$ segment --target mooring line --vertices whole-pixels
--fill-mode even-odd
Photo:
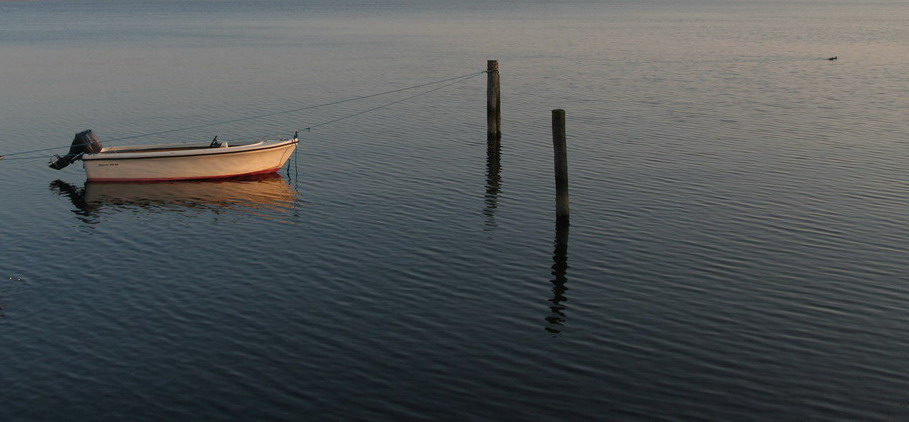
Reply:
[[[379,106],[362,111],[353,114],[323,122],[304,128],[305,131],[310,131],[315,128],[326,125],[357,116],[393,105],[424,95],[428,94],[467,80],[485,73],[487,72],[485,71],[477,73],[463,76],[459,79],[439,87],[423,92],[398,100]]]
[[[440,87],[397,101],[337,119],[331,120],[303,129],[308,131],[315,127],[322,126],[402,102],[446,87],[488,72],[484,70],[480,72],[474,72],[467,74],[392,90],[324,103],[294,109],[243,117],[227,120],[148,133],[109,139],[104,142],[114,142],[150,136],[166,134],[182,131],[258,119],[334,105],[392,94],[438,84],[455,81]],[[21,155],[61,149],[59,146],[4,154],[0,156],[0,161],[25,160],[45,157],[38,156],[9,158],[10,156]]]

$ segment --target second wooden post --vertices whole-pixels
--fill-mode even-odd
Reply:
[[[565,111],[561,109],[552,110],[552,125],[554,156],[554,164],[556,191],[556,212],[557,222],[562,223],[568,223],[569,217],[568,167],[566,137]]]
[[[491,148],[497,146],[501,136],[501,129],[500,125],[501,121],[500,104],[500,89],[498,65],[498,60],[487,60],[487,126],[488,144]]]

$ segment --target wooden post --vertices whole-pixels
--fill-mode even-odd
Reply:
[[[488,146],[492,148],[496,146],[501,138],[500,90],[498,64],[498,60],[487,60],[487,124]]]
[[[556,187],[556,210],[557,222],[562,223],[568,223],[569,219],[568,165],[567,160],[566,131],[566,124],[565,126],[566,115],[564,110],[558,109],[552,111],[552,130],[553,136],[554,158],[555,181]]]

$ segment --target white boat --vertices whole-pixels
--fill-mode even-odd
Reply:
[[[197,144],[175,144],[103,147],[90,130],[76,135],[69,153],[51,163],[51,168],[60,169],[81,158],[89,182],[140,182],[214,179],[274,173],[281,169],[295,150],[298,143],[297,134],[292,139],[241,143],[218,142],[217,137],[211,143]]]

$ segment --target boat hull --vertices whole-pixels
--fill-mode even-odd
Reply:
[[[96,182],[142,182],[215,179],[273,173],[281,169],[293,153],[297,145],[297,139],[282,141],[266,142],[249,145],[224,148],[202,148],[144,152],[140,148],[113,150],[84,156],[83,161],[88,181]]]

